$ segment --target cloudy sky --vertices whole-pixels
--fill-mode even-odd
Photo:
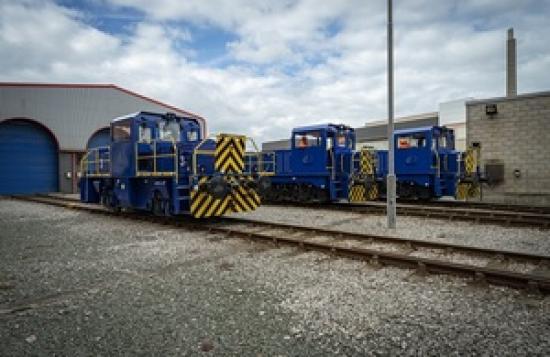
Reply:
[[[255,136],[259,141],[287,137],[291,127],[308,123],[342,122],[357,126],[386,116],[386,0],[91,0],[0,0],[0,81],[65,82],[113,83],[200,114],[208,118],[210,130],[241,132]],[[518,44],[518,92],[550,90],[550,0],[394,0],[396,87],[396,114],[406,115],[437,110],[439,102],[472,96],[478,98],[503,95],[505,90],[505,50],[506,28],[514,27]]]

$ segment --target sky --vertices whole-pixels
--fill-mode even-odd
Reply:
[[[386,56],[386,0],[121,0],[0,0],[0,81],[72,83],[112,83],[204,116],[211,132],[232,132],[250,135],[260,142],[288,137],[292,127],[309,124],[333,122],[357,126],[387,117]],[[550,90],[550,0],[394,0],[395,72],[395,112],[399,116],[438,111],[438,103],[468,97],[485,98],[505,95],[505,58],[506,30],[513,26],[518,43],[518,93]]]

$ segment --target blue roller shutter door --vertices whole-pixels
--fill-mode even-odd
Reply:
[[[28,121],[18,120],[8,120],[0,124],[0,194],[23,194],[53,192],[58,191],[58,152],[56,142],[48,132],[39,125]]]

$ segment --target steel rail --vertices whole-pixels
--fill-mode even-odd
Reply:
[[[479,223],[483,224],[486,223],[508,226],[549,229],[550,227],[550,215],[520,212],[505,212],[499,211],[458,209],[424,206],[420,207],[416,206],[408,206],[398,205],[397,210],[398,214],[406,216],[432,218],[453,221],[465,221]],[[386,210],[384,206],[378,203],[340,203],[319,204],[289,203],[290,204],[278,203],[273,206],[283,206],[346,211],[350,212],[376,214],[385,214]]]
[[[469,201],[457,201],[435,200],[427,202],[421,202],[410,200],[403,200],[399,203],[410,205],[428,205],[436,207],[450,207],[457,208],[480,209],[519,212],[531,213],[550,214],[550,207],[542,206],[533,206],[498,203],[475,202]],[[378,201],[382,203],[384,201]]]
[[[240,223],[264,226],[276,229],[281,229],[298,230],[322,236],[331,236],[343,240],[349,240],[366,241],[370,243],[378,242],[402,245],[409,249],[415,250],[421,248],[443,250],[447,253],[463,253],[487,256],[492,258],[528,261],[539,264],[544,263],[550,264],[550,256],[513,251],[479,247],[473,246],[442,242],[438,242],[393,236],[379,235],[353,232],[297,225],[244,218],[226,217],[218,217],[217,221],[224,223],[238,224]]]
[[[471,209],[452,208],[442,209],[441,207],[421,206],[408,206],[398,205],[397,212],[402,215],[432,218],[467,221],[479,223],[490,223],[499,224],[507,226],[515,226],[541,228],[550,228],[550,215],[520,212],[511,212]],[[347,208],[353,211],[362,211],[366,213],[385,213],[385,207],[380,205],[335,203],[334,207],[341,209]]]
[[[145,216],[152,222],[171,225],[182,228],[223,234],[227,236],[232,236],[294,246],[308,250],[313,250],[356,259],[365,260],[371,263],[410,269],[415,269],[420,273],[446,274],[470,278],[477,282],[510,287],[543,293],[550,293],[550,276],[521,273],[479,266],[456,263],[427,258],[418,257],[405,254],[355,247],[344,247],[334,244],[315,242],[308,239],[292,238],[285,234],[272,235],[253,231],[241,230],[230,227],[217,226],[211,222],[186,222],[170,217]],[[145,215],[136,213],[113,213],[100,206],[70,202],[61,198],[29,197],[13,197],[22,200],[84,210],[90,212],[110,215],[135,220],[144,220]],[[308,230],[309,227],[286,225],[290,230]],[[260,224],[263,222],[249,220],[248,223]],[[547,256],[540,256],[541,260],[548,260]],[[229,218],[227,220],[239,221],[239,219]],[[507,253],[524,255],[522,253],[506,252]],[[341,234],[348,234],[343,232],[337,232]]]

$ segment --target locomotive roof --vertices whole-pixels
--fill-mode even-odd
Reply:
[[[353,131],[355,130],[353,128],[343,124],[336,124],[328,123],[326,124],[320,124],[307,126],[297,127],[293,129],[293,133],[296,132],[312,131],[317,130],[338,130],[345,129]]]
[[[159,113],[158,113],[146,111],[139,111],[141,112],[136,112],[117,117],[112,120],[113,123],[116,122],[127,119],[134,118],[141,114],[143,114],[155,116],[164,116],[169,113]],[[174,113],[170,113],[171,115],[172,114],[176,117],[183,118],[185,119],[194,121],[198,123],[198,121],[194,118],[181,115],[178,115]]]

